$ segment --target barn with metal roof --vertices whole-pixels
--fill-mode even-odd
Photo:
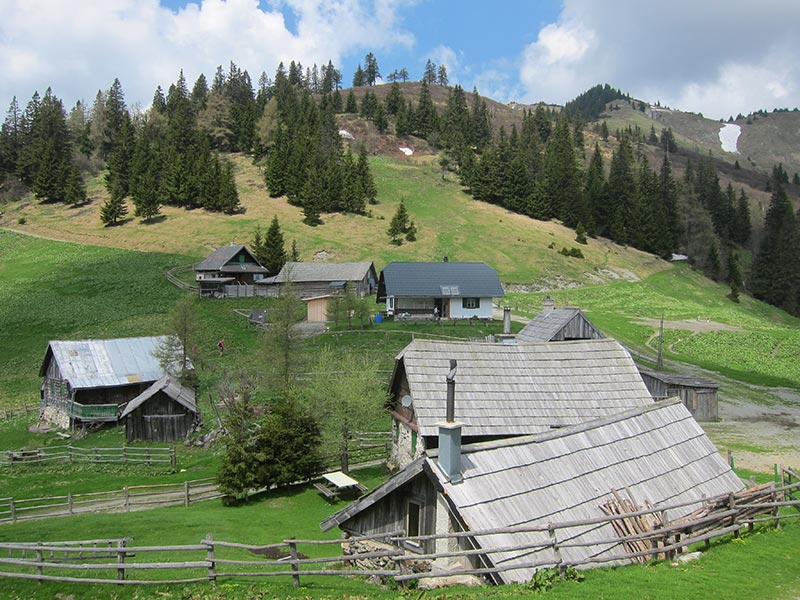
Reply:
[[[43,379],[40,396],[43,414],[46,419],[63,427],[79,422],[117,421],[118,407],[132,399],[165,374],[156,354],[158,347],[166,338],[162,336],[96,340],[50,341],[39,372]]]

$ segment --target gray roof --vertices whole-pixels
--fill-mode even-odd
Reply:
[[[600,506],[613,499],[613,491],[622,490],[640,507],[649,502],[658,507],[690,501],[695,503],[668,512],[668,520],[676,520],[699,508],[705,498],[743,490],[744,486],[681,402],[675,399],[623,412],[614,416],[543,434],[463,446],[461,455],[462,483],[452,485],[439,468],[434,456],[418,459],[368,495],[325,520],[321,526],[326,530],[343,523],[423,472],[436,480],[451,508],[470,531],[585,520],[605,517]],[[601,542],[617,537],[610,525],[603,524],[557,531],[561,542],[567,534],[571,540],[593,544],[583,548],[565,545],[559,550],[565,563],[592,556],[621,553],[617,545]],[[549,542],[549,534],[545,531],[477,536],[478,545],[488,549]],[[551,550],[546,548],[534,555],[518,552],[492,553],[490,557],[495,566],[556,559]],[[521,569],[500,573],[505,582],[529,581],[534,570]]]
[[[527,435],[608,416],[627,409],[653,404],[653,400],[628,352],[615,339],[602,339],[515,345],[466,342],[413,341],[398,355],[391,385],[393,390],[399,384],[403,371],[407,376],[417,428],[422,436],[437,435],[436,424],[446,417],[446,380],[450,359],[457,359],[455,402],[456,420],[465,423],[464,436]]]
[[[484,263],[432,262],[392,262],[383,269],[380,276],[379,301],[387,297],[431,297],[435,298],[448,297],[503,297],[504,293],[496,271]]]
[[[640,373],[661,381],[668,385],[699,388],[709,388],[718,389],[720,384],[710,379],[688,375],[669,373],[651,370],[639,367]]]
[[[240,251],[244,250],[250,258],[251,265],[250,272],[267,272],[266,268],[262,267],[258,262],[254,255],[243,245],[239,244],[231,244],[229,245],[220,247],[213,251],[211,255],[195,267],[195,271],[221,271],[225,265],[235,257]],[[230,268],[235,265],[228,266],[230,271],[241,270],[239,265],[235,264],[236,269]],[[258,268],[252,268],[253,262]]]
[[[190,388],[183,386],[178,379],[167,374],[165,375],[144,391],[129,402],[121,414],[120,419],[126,416],[134,411],[160,391],[163,391],[168,397],[177,402],[192,412],[197,412],[197,408],[194,391]]]
[[[463,482],[455,485],[448,482],[437,466],[435,471],[447,495],[470,530],[486,529],[537,523],[574,521],[602,517],[600,506],[612,498],[612,490],[629,490],[635,503],[642,505],[647,501],[657,506],[693,501],[698,504],[668,511],[669,520],[678,519],[697,509],[704,498],[743,490],[744,486],[682,403],[673,400],[625,412],[612,417],[553,433],[465,447],[462,453]],[[571,534],[598,543],[590,548],[562,547],[561,556],[567,562],[610,551],[617,554],[620,550],[599,540],[615,538],[612,526],[606,525],[572,529]],[[548,541],[548,532],[537,533],[507,534],[479,537],[482,548],[519,545],[529,541]],[[493,554],[494,564],[530,561],[531,557],[510,553]],[[505,581],[526,581],[534,574],[530,569],[504,573]],[[544,550],[536,559],[544,559],[549,550]]]
[[[73,389],[85,389],[126,385],[142,382],[147,383],[155,381],[162,377],[165,373],[154,353],[161,341],[166,340],[166,336],[96,340],[70,341],[50,341],[40,371],[41,376],[45,375],[51,357],[56,361],[63,377]]]
[[[339,282],[360,281],[364,279],[371,270],[375,276],[373,262],[324,263],[306,262],[287,262],[274,279],[274,283],[282,283],[289,281],[297,283],[312,282]]]
[[[551,340],[566,326],[575,318],[581,318],[591,323],[585,316],[580,309],[572,307],[563,307],[548,309],[546,308],[527,324],[516,336],[517,341],[529,343],[534,342],[546,342]]]

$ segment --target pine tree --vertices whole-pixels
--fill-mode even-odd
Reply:
[[[782,183],[778,177],[774,177],[772,183],[773,191],[770,204],[765,221],[764,235],[752,265],[751,290],[755,297],[794,314],[798,314],[798,294],[800,290],[800,244],[796,217]]]
[[[65,203],[74,206],[85,203],[87,198],[86,189],[78,169],[75,165],[71,165],[69,169],[66,183],[65,196]]]
[[[363,69],[360,63],[354,74],[352,84],[353,87],[360,87],[365,86],[367,81],[366,74]]]
[[[100,215],[101,221],[107,226],[114,226],[127,214],[128,210],[123,197],[116,193],[112,193],[108,200],[101,206]]]
[[[358,113],[358,107],[357,100],[354,93],[352,89],[350,89],[346,101],[344,111],[346,113],[354,114]]]
[[[391,221],[387,233],[392,243],[396,245],[402,245],[402,238],[408,228],[408,215],[402,199]]]
[[[371,51],[365,57],[365,61],[364,78],[366,85],[373,86],[377,83],[376,82],[381,76],[376,58]]]
[[[284,239],[277,216],[274,216],[264,237],[263,250],[263,261],[259,262],[268,270],[270,274],[277,274],[283,267],[287,260]]]
[[[739,197],[734,212],[731,236],[733,241],[739,244],[744,245],[748,243],[751,237],[752,229],[749,206],[745,190],[741,188]]]
[[[728,253],[727,270],[727,280],[730,286],[730,298],[737,303],[739,302],[739,297],[743,284],[738,255],[731,249],[730,249]]]
[[[437,74],[435,62],[434,64],[429,58],[426,63],[423,75],[421,82],[428,85],[432,85],[436,83]]]
[[[602,156],[597,142],[591,158],[584,183],[584,196],[592,219],[587,224],[587,230],[590,235],[608,235],[611,220],[605,195],[606,183]]]
[[[612,240],[623,245],[629,243],[631,228],[635,228],[633,207],[636,188],[635,179],[633,171],[634,161],[632,149],[627,138],[623,137],[620,141],[619,146],[612,155],[607,187],[606,197],[609,204],[609,212],[611,220],[609,226],[609,235]]]
[[[127,112],[121,113],[119,129],[116,133],[114,142],[111,148],[107,163],[107,172],[105,176],[106,187],[110,191],[112,187],[118,188],[124,197],[130,194],[131,167],[135,148],[135,132]]]
[[[356,165],[357,186],[359,197],[368,204],[372,205],[377,204],[377,190],[371,173],[369,169],[366,147],[362,144],[359,148],[359,153]]]
[[[301,260],[299,252],[297,245],[296,239],[293,239],[289,256],[289,261],[294,262],[300,262]]]
[[[551,208],[551,214],[543,215],[537,217],[548,219],[554,217],[561,219],[567,227],[574,228],[578,222],[589,221],[589,212],[580,186],[581,182],[575,155],[575,151],[567,119],[563,117],[558,122],[552,138],[546,149],[544,168],[544,191],[548,198],[548,202]]]

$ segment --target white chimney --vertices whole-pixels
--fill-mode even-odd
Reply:
[[[555,307],[555,302],[553,298],[548,296],[544,299],[543,308],[543,313],[547,314],[553,311]]]
[[[462,482],[461,463],[461,436],[462,424],[455,421],[454,409],[455,387],[455,375],[458,361],[450,359],[450,370],[447,376],[447,390],[446,421],[438,424],[439,432],[439,466],[452,484],[456,484]]]

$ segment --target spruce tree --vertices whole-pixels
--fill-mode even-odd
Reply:
[[[611,220],[605,195],[606,183],[602,155],[596,142],[586,175],[584,187],[584,194],[591,218],[587,225],[587,232],[591,235],[601,235],[608,236]]]
[[[357,183],[358,194],[360,199],[359,206],[363,206],[363,202],[373,205],[377,203],[377,190],[368,163],[366,147],[362,144],[359,148],[359,153],[356,165]]]
[[[277,274],[283,267],[287,260],[284,239],[277,216],[274,216],[264,237],[263,250],[263,261],[260,260],[261,264],[268,270],[270,274]]]
[[[128,210],[123,197],[117,193],[112,193],[108,200],[101,206],[100,215],[101,221],[107,226],[114,226],[127,214]]]
[[[764,235],[752,265],[751,290],[755,297],[794,314],[798,314],[798,293],[800,293],[800,244],[796,217],[780,178],[774,177],[772,183],[773,191],[770,204],[765,221]]]
[[[357,100],[354,93],[352,89],[350,89],[346,101],[344,111],[346,113],[354,114],[358,113],[358,105]]]
[[[402,199],[390,223],[387,234],[390,238],[391,243],[398,245],[402,245],[402,239],[409,231],[409,217],[405,205]]]
[[[85,203],[87,198],[85,185],[77,167],[74,164],[69,167],[66,184],[65,195],[65,203],[74,206]]]

